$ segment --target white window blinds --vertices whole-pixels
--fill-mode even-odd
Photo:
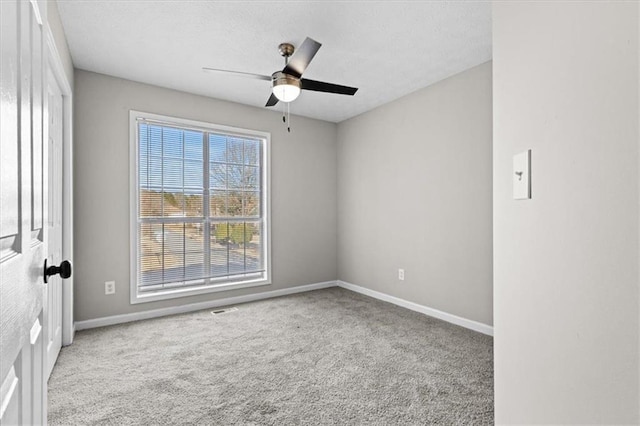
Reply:
[[[204,129],[186,127],[178,124],[152,121],[138,118],[136,122],[137,142],[137,204],[136,225],[137,255],[136,261],[137,295],[167,293],[177,290],[206,288],[266,279],[265,214],[265,139]]]

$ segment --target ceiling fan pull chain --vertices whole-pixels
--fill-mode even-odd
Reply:
[[[290,102],[288,102],[287,105],[287,117],[288,125],[287,129],[289,133],[291,132],[290,123],[291,125],[290,118]]]

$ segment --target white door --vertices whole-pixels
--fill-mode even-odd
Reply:
[[[46,1],[0,0],[0,7],[0,219],[0,424],[46,424],[46,373],[44,337],[42,331],[43,315],[43,264],[47,254],[47,181],[47,148],[43,136],[43,113],[46,108],[44,100],[43,21],[46,17]]]
[[[63,179],[62,170],[63,160],[62,155],[63,139],[63,104],[62,93],[52,71],[48,70],[47,75],[47,112],[45,133],[48,137],[49,168],[48,179],[49,190],[48,195],[48,265],[58,265],[63,261],[62,254],[62,219]],[[48,277],[44,299],[46,349],[47,369],[46,374],[47,380],[50,375],[62,345],[62,278],[58,275]]]

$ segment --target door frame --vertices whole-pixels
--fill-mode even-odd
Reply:
[[[73,91],[64,67],[51,30],[47,25],[46,37],[47,51],[47,70],[51,71],[61,90],[63,98],[63,144],[62,148],[63,166],[62,239],[62,258],[70,261],[73,265],[73,109]],[[75,334],[75,328],[73,312],[73,276],[68,279],[62,280],[62,345],[66,346],[72,344]]]

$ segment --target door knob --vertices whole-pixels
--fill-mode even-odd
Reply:
[[[72,267],[70,262],[65,260],[61,262],[59,266],[53,266],[55,265],[47,266],[47,261],[45,258],[44,269],[44,282],[47,283],[48,281],[48,277],[53,275],[60,274],[61,278],[65,279],[70,277],[72,273]]]

